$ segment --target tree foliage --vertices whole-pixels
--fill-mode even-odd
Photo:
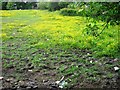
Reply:
[[[43,10],[48,9],[49,2],[39,2],[38,6],[38,10],[39,9]]]
[[[12,2],[8,2],[7,7],[5,7],[9,10],[11,10],[15,9],[14,4],[16,3]]]
[[[7,8],[6,9],[7,3],[8,2],[1,2],[2,10],[6,10]]]
[[[31,9],[36,6],[36,3],[34,2],[8,2],[7,7],[8,10],[21,9]]]
[[[72,8],[77,10],[76,16],[77,15],[84,16],[89,18],[88,20],[90,20],[90,18],[95,18],[93,19],[95,20],[91,23],[94,23],[94,25],[89,24],[89,25],[86,26],[86,33],[94,36],[99,36],[105,29],[106,28],[110,25],[108,24],[113,25],[118,25],[120,24],[120,20],[119,16],[120,18],[119,10],[120,6],[120,2],[75,2],[77,3],[72,3],[67,6],[70,8]],[[98,32],[99,27],[98,24],[97,26],[95,22],[98,21],[100,20],[106,23],[103,24],[103,30],[102,28],[101,32]]]
[[[59,10],[63,8],[66,8],[67,7],[69,3],[67,2],[50,2],[49,5],[48,10],[51,11]]]
[[[90,3],[86,3],[82,4],[87,6],[85,9],[84,7],[83,14],[88,17],[92,17],[99,20],[106,21],[106,22],[112,24],[110,25],[119,24],[120,22],[120,20],[119,15],[120,17],[119,13],[120,3],[116,2],[88,2]]]
[[[98,28],[96,30],[96,23],[95,26],[87,25],[88,28],[92,31],[93,35],[98,36],[103,32],[106,27],[108,27],[109,23],[111,25],[116,25],[120,24],[120,13],[119,15],[120,2],[40,2],[38,8],[41,9],[48,9],[49,11],[53,11],[58,10],[62,9],[61,11],[61,14],[66,15],[71,15],[69,16],[74,15],[81,16],[81,15],[90,18],[88,17],[93,18],[95,19],[93,20],[100,20],[106,23],[104,24],[103,28],[100,33],[98,33],[96,32]],[[36,4],[35,2],[11,2],[5,3],[5,1],[2,5],[2,9],[11,9],[9,10],[16,9],[29,9],[33,8]],[[66,8],[64,9],[61,8]],[[89,31],[88,29],[87,31]]]
[[[50,2],[48,8],[49,11],[53,11],[61,9],[59,7],[59,6],[58,2]]]

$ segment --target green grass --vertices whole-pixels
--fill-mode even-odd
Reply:
[[[85,32],[86,24],[90,23],[86,20],[86,18],[85,17],[75,16],[64,16],[60,15],[58,11],[54,12],[51,12],[39,10],[14,10],[12,11],[0,11],[1,12],[2,12],[2,24],[2,32],[0,36],[2,39],[2,49],[3,67],[5,68],[9,68],[12,66],[17,68],[15,69],[20,69],[25,66],[28,61],[32,63],[32,66],[33,64],[35,68],[41,69],[41,67],[49,66],[50,64],[51,68],[54,68],[54,64],[58,65],[57,69],[60,75],[62,75],[66,76],[70,74],[72,74],[72,76],[68,78],[68,81],[73,80],[72,84],[73,83],[77,82],[77,77],[80,75],[87,79],[89,82],[89,78],[93,82],[100,78],[99,74],[97,77],[97,75],[99,71],[99,66],[103,71],[107,70],[104,68],[110,68],[114,66],[107,67],[109,66],[104,66],[103,68],[98,64],[100,63],[104,63],[105,61],[101,59],[97,62],[93,62],[91,67],[89,60],[83,59],[81,59],[82,55],[85,56],[81,51],[79,53],[79,50],[84,50],[86,49],[91,51],[93,53],[89,56],[102,57],[107,56],[116,58],[118,54],[118,27],[120,26],[109,26],[109,28],[104,31],[99,37],[95,37],[91,35],[86,35]],[[113,76],[113,73],[109,72],[106,76],[111,77]],[[105,22],[97,22],[97,24],[101,26],[100,27],[101,29],[104,28],[100,25]],[[56,64],[57,63],[63,61],[64,63],[60,64]],[[83,66],[82,67],[78,65],[78,64],[82,64]],[[89,69],[86,65],[90,65]],[[77,52],[73,50],[78,50]],[[72,64],[74,66],[71,66],[71,62]],[[81,55],[80,57],[78,56]],[[90,77],[88,76],[91,75]],[[85,80],[80,80],[83,81]]]
[[[74,48],[87,49],[85,48],[92,50],[95,55],[98,56],[102,56],[106,55],[111,56],[116,56],[118,52],[118,27],[120,26],[109,26],[109,28],[104,31],[101,36],[97,37],[95,37],[91,35],[85,35],[84,32],[86,27],[84,26],[89,23],[85,18],[78,16],[63,16],[59,15],[59,12],[51,12],[45,11],[31,10],[33,11],[26,10],[20,11],[14,10],[16,11],[1,11],[2,13],[3,18],[2,19],[2,34],[1,34],[4,44],[4,40],[6,42],[13,42],[17,43],[18,42],[22,39],[26,39],[25,41],[28,49],[29,47],[42,48],[49,48],[57,46],[59,46],[62,48]],[[99,22],[96,24],[100,25],[104,23],[103,22]],[[24,46],[22,46],[22,48],[27,48]],[[102,29],[102,26],[99,28]],[[22,44],[24,42],[23,40]]]

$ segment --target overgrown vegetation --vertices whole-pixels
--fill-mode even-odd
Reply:
[[[35,9],[37,7],[37,3],[35,2],[1,2],[2,10],[12,10],[25,9]]]
[[[62,8],[60,14],[67,16],[79,16],[77,14],[77,10],[73,9],[65,8],[63,10]]]
[[[77,16],[77,17],[69,17],[59,15],[55,13],[49,13],[49,15],[46,14],[48,13],[47,11],[45,16],[41,14],[40,15],[41,11],[35,11],[31,13],[30,17],[32,17],[32,15],[36,15],[34,17],[42,19],[40,20],[38,19],[36,23],[31,25],[32,26],[26,26],[23,28],[18,29],[18,31],[23,32],[22,35],[18,35],[24,37],[29,36],[29,37],[30,40],[30,38],[34,39],[36,39],[31,37],[39,37],[40,41],[38,40],[31,40],[35,42],[36,43],[31,44],[30,47],[45,48],[51,46],[59,46],[63,48],[72,48],[91,49],[95,55],[104,56],[102,55],[115,56],[118,52],[118,33],[117,31],[119,26],[109,26],[109,28],[105,30],[101,36],[99,37],[95,37],[92,35],[92,31],[91,31],[90,35],[86,35],[84,32],[85,28],[86,29],[85,25],[86,26],[88,22],[85,19],[85,18]],[[9,31],[15,28],[15,30],[18,26],[17,21],[16,22],[3,24],[3,31],[3,32],[1,35],[3,39],[13,39],[14,37],[8,35],[8,30],[6,31],[4,31],[5,30],[9,28],[10,29]],[[17,11],[12,11],[14,12],[8,11],[2,11],[2,16],[4,17],[5,15],[5,18],[3,18],[3,22],[4,23],[5,20],[4,19],[7,19],[7,16],[14,15],[10,18],[13,18],[14,20],[14,16],[18,17],[17,15],[16,16]],[[103,22],[97,22],[97,24],[101,25],[101,27],[98,28],[102,28],[102,27]],[[94,24],[93,22],[92,28],[96,26]],[[86,28],[90,30],[94,30],[90,28],[91,27]],[[29,16],[20,16],[26,18]],[[42,37],[45,40],[41,40]],[[20,24],[20,23],[22,24],[23,20],[22,22],[18,23]],[[21,13],[20,11],[17,13]],[[41,24],[41,20],[43,20],[42,22]],[[24,27],[24,23],[23,22],[23,25]],[[29,24],[31,22],[30,20]],[[31,33],[30,37],[29,35]],[[88,32],[90,32],[89,30]],[[45,20],[47,21],[44,21]],[[12,35],[12,32],[11,33]]]
[[[0,35],[2,39],[2,56],[3,70],[7,72],[3,73],[4,76],[9,76],[7,69],[15,71],[15,73],[9,74],[13,77],[19,81],[22,79],[24,82],[24,76],[20,75],[21,73],[27,75],[28,73],[28,77],[38,81],[40,83],[45,83],[51,79],[55,79],[52,81],[58,80],[58,77],[64,76],[66,82],[68,82],[67,88],[76,87],[95,87],[93,86],[100,87],[118,87],[116,83],[117,78],[115,78],[119,76],[119,70],[114,70],[114,67],[120,67],[119,56],[120,47],[119,46],[119,37],[118,33],[119,27],[119,22],[117,9],[118,9],[117,3],[107,3],[109,4],[103,3],[69,3],[71,4],[65,3],[51,3],[45,3],[41,2],[39,9],[49,9],[50,11],[47,10],[8,10],[0,11],[0,17],[2,17],[2,32]],[[107,9],[109,5],[113,5],[112,9]],[[98,16],[98,12],[101,7],[103,8]],[[104,13],[106,11],[107,13],[101,15],[100,13]],[[34,75],[29,77],[29,73],[30,74]],[[16,87],[15,83],[13,86]],[[114,15],[113,11],[115,13],[115,17]],[[61,10],[59,11],[55,11],[56,10]],[[45,7],[43,6],[48,5]],[[93,5],[99,5],[98,6]],[[49,12],[51,11],[55,12]]]

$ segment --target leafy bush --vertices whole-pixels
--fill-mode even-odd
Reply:
[[[27,3],[23,2],[8,2],[7,5],[7,9],[9,10],[22,9],[31,9],[36,7],[36,2],[25,2]]]
[[[48,8],[49,11],[52,11],[59,10],[63,8],[67,8],[67,7],[69,3],[67,2],[50,2]]]
[[[38,6],[38,10],[39,9],[43,10],[48,9],[48,4],[50,3],[46,2],[39,2]]]
[[[48,10],[51,11],[59,10],[60,8],[58,2],[50,2],[48,6]]]
[[[119,14],[119,7],[120,3],[116,2],[101,2],[103,3],[99,2],[87,2],[89,3],[85,3],[83,4],[84,8],[83,7],[84,11],[83,9],[83,15],[85,16],[94,18],[100,20],[104,21],[111,24],[111,25],[118,24],[120,23]]]
[[[79,9],[77,12],[78,16],[83,16],[83,9]]]
[[[65,8],[67,8],[69,4],[69,2],[59,2],[58,4],[60,8],[60,9]]]
[[[0,7],[1,5],[0,10],[3,9],[1,10],[6,10],[7,8],[6,9],[7,3],[8,2],[0,2]]]
[[[77,11],[78,10],[74,9],[65,8],[60,10],[60,14],[68,16],[77,16]]]
[[[2,2],[0,2],[0,10],[2,10]]]
[[[76,9],[77,7],[75,3],[70,3],[68,6],[68,8]]]
[[[16,3],[12,2],[8,2],[7,7],[8,10],[14,10],[15,9],[14,4]]]

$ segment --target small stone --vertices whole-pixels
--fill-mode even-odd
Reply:
[[[21,88],[19,87],[21,86],[17,86],[17,89]]]
[[[6,79],[7,82],[10,82],[10,79]]]
[[[39,87],[37,86],[33,86],[34,89]]]
[[[43,83],[48,82],[48,80],[43,80]]]
[[[61,81],[56,81],[55,84],[59,84],[60,82]]]
[[[27,71],[32,72],[34,70],[29,70]]]
[[[63,86],[59,86],[59,88],[63,88]]]
[[[17,83],[16,81],[15,85],[19,84]]]
[[[113,61],[115,62],[119,60],[117,59],[116,57]]]
[[[3,80],[4,77],[0,77],[0,80]]]
[[[30,89],[32,88],[29,86],[25,88]]]

